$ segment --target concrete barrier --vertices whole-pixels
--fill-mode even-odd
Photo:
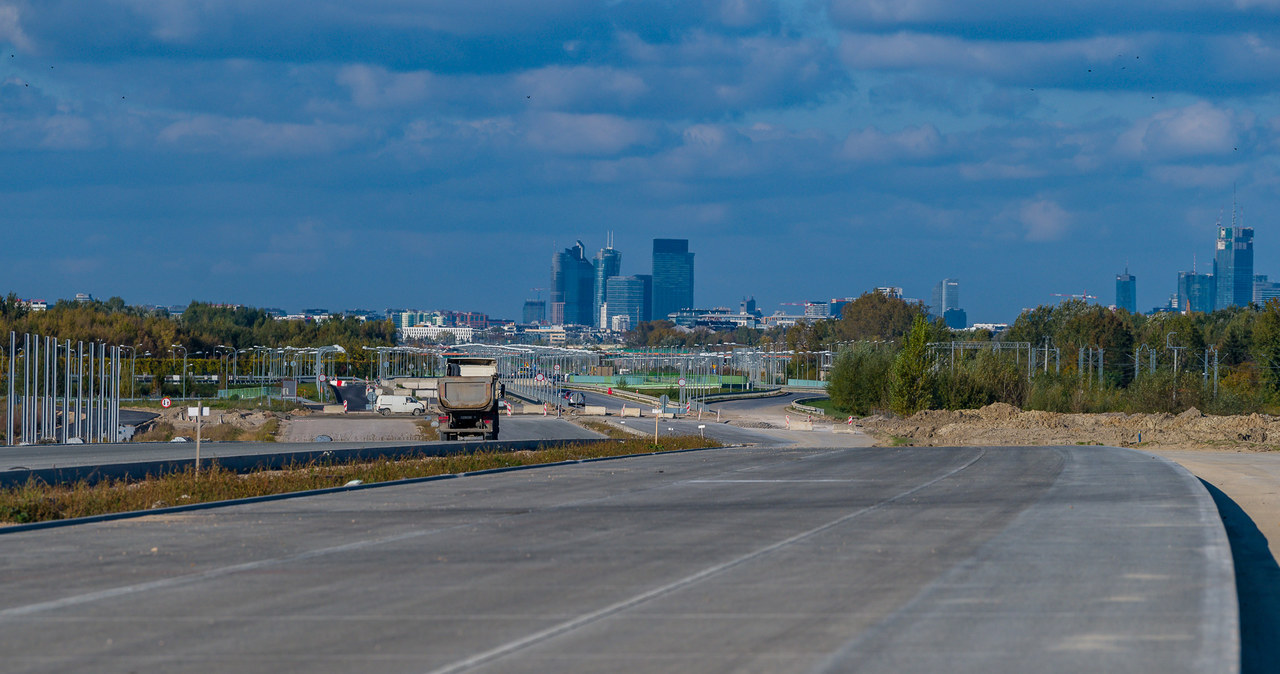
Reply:
[[[642,408],[638,407],[628,407],[624,406],[622,409],[621,414],[622,417],[643,417]]]
[[[346,410],[343,405],[323,405],[322,412],[326,414],[343,414]]]
[[[607,413],[607,408],[604,406],[596,406],[588,405],[581,408],[579,413],[582,415],[591,416],[605,416]]]
[[[674,412],[657,412],[657,418],[662,419],[674,419],[676,415]]]
[[[521,414],[543,414],[546,409],[543,404],[537,403],[539,404],[524,404],[519,411]]]
[[[851,434],[855,433],[855,429],[851,426],[846,425],[842,424],[837,424],[832,427],[832,433],[844,433]]]
[[[813,423],[808,421],[790,421],[788,428],[789,430],[798,431],[813,431]]]

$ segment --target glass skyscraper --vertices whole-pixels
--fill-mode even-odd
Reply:
[[[1209,274],[1199,274],[1194,271],[1179,272],[1178,277],[1177,294],[1178,310],[1184,313],[1192,312],[1209,313],[1215,310],[1214,302],[1216,293],[1215,278]]]
[[[652,318],[656,320],[668,319],[668,315],[677,311],[694,307],[694,254],[689,252],[687,239],[653,239],[652,283]]]
[[[959,296],[959,280],[948,278],[941,281],[934,286],[932,297],[931,312],[934,316],[943,317],[948,310],[960,309]]]
[[[601,307],[606,302],[607,280],[620,275],[621,263],[621,253],[613,249],[611,241],[606,248],[599,250],[594,260],[594,289],[593,316],[598,320],[594,324],[599,321],[601,314]],[[608,324],[597,325],[602,328],[609,328]]]
[[[651,298],[652,294],[652,277],[647,275],[635,275],[633,276],[615,276],[607,279],[606,302],[606,322],[610,327],[615,316],[628,316],[630,328],[635,328],[639,323],[652,320]]]
[[[1115,303],[1116,307],[1124,309],[1131,313],[1137,313],[1136,294],[1136,277],[1130,274],[1126,268],[1124,273],[1116,276],[1116,298]]]
[[[1253,243],[1253,228],[1219,226],[1214,261],[1214,274],[1216,286],[1216,299],[1214,309],[1222,309],[1233,306],[1246,306],[1252,301],[1254,274]]]
[[[593,326],[596,322],[592,315],[593,305],[594,267],[592,263],[585,255],[585,246],[578,240],[575,245],[553,255],[551,275],[551,323],[557,325],[576,325]]]

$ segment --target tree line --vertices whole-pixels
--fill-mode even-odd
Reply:
[[[922,305],[866,295],[848,305],[841,319],[796,328],[793,343],[839,350],[830,374],[828,388],[834,406],[847,413],[866,414],[879,409],[906,415],[925,408],[973,408],[1002,401],[1022,408],[1066,412],[1178,412],[1193,406],[1208,412],[1226,414],[1275,411],[1280,405],[1280,301],[1207,313],[1141,315],[1074,300],[1024,311],[1004,334],[949,331],[940,321],[929,322]],[[959,350],[966,356],[953,360],[949,349],[929,349],[929,342],[978,342],[970,346],[1003,346],[1016,348]],[[857,334],[854,343],[842,343],[836,338]],[[1037,358],[1035,371],[1028,371],[1028,357]],[[1080,349],[1089,349],[1082,371]]]

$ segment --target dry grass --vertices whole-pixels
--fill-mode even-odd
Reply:
[[[154,478],[51,486],[33,480],[20,487],[0,490],[0,523],[13,524],[46,521],[285,493],[342,486],[353,479],[368,483],[582,459],[715,446],[719,443],[694,436],[663,437],[660,447],[642,438],[630,438],[624,442],[604,442],[573,446],[559,446],[537,451],[481,452],[444,457],[429,457],[399,461],[383,461],[332,465],[322,464],[299,465],[288,469],[241,474],[213,465],[196,475],[193,470]]]
[[[255,428],[240,428],[230,424],[210,424],[202,426],[201,433],[202,440],[207,441],[275,442],[279,426],[279,420],[272,418]],[[161,420],[145,432],[134,436],[133,442],[167,442],[178,434],[172,423]],[[190,437],[194,438],[195,432],[190,430]]]

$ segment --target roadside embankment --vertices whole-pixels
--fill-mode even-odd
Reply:
[[[1270,451],[1280,446],[1280,417],[1257,414],[1234,416],[1206,416],[1194,407],[1178,415],[1106,413],[1082,414],[1024,411],[1005,403],[996,403],[977,410],[926,410],[905,418],[876,415],[859,420],[858,425],[883,445],[906,444],[930,446],[983,445],[1054,445],[1097,444],[1115,446],[1167,447],[1171,448],[1204,447]]]

